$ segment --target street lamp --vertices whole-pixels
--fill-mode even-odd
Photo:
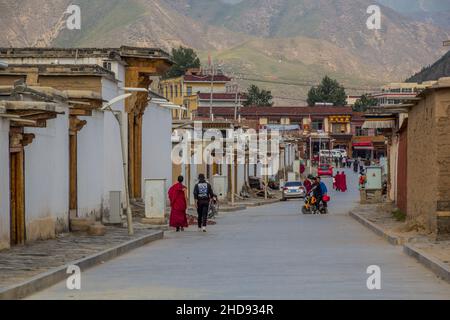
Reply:
[[[114,110],[111,108],[114,104],[124,100],[132,96],[132,93],[127,93],[114,98],[109,101],[102,107],[101,111],[110,111],[113,115],[117,121],[119,125],[121,145],[122,157],[123,166],[124,182],[126,195],[127,217],[127,221],[128,233],[130,236],[134,234],[132,219],[132,214],[130,202],[130,198],[128,182],[127,161],[127,152],[125,146],[125,136],[123,130],[123,124],[122,111]],[[125,91],[125,88],[122,89]]]

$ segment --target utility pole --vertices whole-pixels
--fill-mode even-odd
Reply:
[[[211,121],[215,120],[214,119],[213,112],[213,100],[214,82],[214,78],[215,72],[214,65],[212,62],[211,67],[211,81],[210,104],[210,113]]]

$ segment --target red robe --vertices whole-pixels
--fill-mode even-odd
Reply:
[[[186,216],[187,206],[185,192],[186,187],[181,183],[177,183],[169,189],[169,193],[168,191],[171,206],[170,225],[172,227],[177,228],[181,227],[186,228],[188,227],[187,214]]]
[[[304,186],[306,190],[306,191],[308,195],[311,190],[312,188],[312,185],[310,181],[309,180],[305,180],[304,182]]]
[[[335,178],[334,176],[335,180],[335,188],[337,191],[341,191],[342,190],[341,187],[341,174],[336,174]]]
[[[341,176],[339,180],[340,180],[340,188],[342,192],[346,192],[347,190],[347,178],[345,174],[346,173],[341,173]]]

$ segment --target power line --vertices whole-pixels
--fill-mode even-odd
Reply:
[[[242,77],[241,80],[251,81],[265,83],[294,86],[307,87],[315,86],[319,85],[317,83],[311,84],[312,83],[292,82],[281,81],[269,80],[252,78],[248,78]],[[375,92],[379,91],[379,88],[361,87],[356,87],[344,86],[344,88],[350,90],[367,91],[371,91]]]

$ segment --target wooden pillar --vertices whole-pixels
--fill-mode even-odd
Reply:
[[[77,186],[78,180],[78,169],[77,155],[78,145],[78,133],[87,123],[87,121],[78,119],[77,116],[71,115],[69,119],[69,218],[73,218],[77,217],[78,203],[78,190]]]
[[[141,114],[135,116],[134,127],[135,125],[134,132],[134,160],[133,167],[134,165],[133,176],[133,193],[132,198],[137,199],[141,199],[142,197],[142,154],[142,126],[143,118]]]
[[[134,113],[132,112],[128,114],[128,167],[129,177],[128,182],[129,186],[130,198],[134,198],[134,194],[135,192],[134,187],[135,165],[134,167],[135,157],[135,121]]]
[[[18,245],[25,244],[26,237],[25,230],[25,199],[24,195],[25,191],[24,186],[24,149],[10,154],[10,183],[11,205],[10,235],[11,245]]]
[[[10,130],[10,241],[11,245],[18,245],[25,244],[26,238],[26,227],[25,204],[25,173],[24,162],[25,156],[24,147],[32,142],[34,138],[33,134],[23,134],[23,128],[17,127],[12,127]]]
[[[77,196],[77,133],[69,134],[69,203],[70,217],[77,217],[78,202],[77,201],[78,197]]]

